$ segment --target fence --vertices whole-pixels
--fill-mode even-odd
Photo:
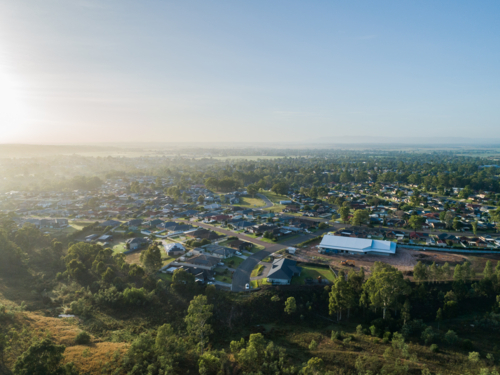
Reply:
[[[500,254],[500,250],[487,250],[463,249],[456,249],[447,247],[447,248],[440,247],[426,246],[410,245],[406,245],[398,244],[397,247],[401,247],[410,249],[419,250],[425,250],[443,252],[455,253],[474,254]]]

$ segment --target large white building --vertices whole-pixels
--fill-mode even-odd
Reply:
[[[369,254],[392,255],[396,254],[396,243],[390,241],[376,240],[361,238],[357,238],[329,235],[325,235],[322,240],[319,246],[321,253],[336,253],[359,254]]]

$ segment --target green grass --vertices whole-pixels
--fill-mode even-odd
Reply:
[[[112,251],[113,249],[113,253],[122,253],[128,250],[126,247],[126,246],[125,242],[123,242],[113,246]]]
[[[265,246],[253,244],[253,247],[249,250],[246,251],[250,251],[252,253],[256,253],[262,250],[265,250]]]
[[[223,263],[227,266],[232,268],[236,268],[245,260],[241,258],[236,256],[234,256],[223,260]]]
[[[253,271],[251,273],[251,277],[256,277],[261,275],[264,269],[264,266],[259,264],[253,269]]]
[[[266,281],[268,280],[264,278],[263,279],[255,280],[251,280],[250,283],[251,288],[257,288],[263,286],[271,286],[272,284]]]
[[[231,277],[230,273],[229,275],[218,274],[216,275],[215,276],[215,280],[222,282],[228,283],[232,283]]]
[[[233,205],[236,206],[240,206],[257,207],[261,207],[265,206],[265,202],[262,199],[258,198],[244,197],[240,199],[240,203],[238,204]]]
[[[170,274],[159,273],[158,272],[157,277],[162,280],[171,282],[172,280],[172,276],[174,275]]]
[[[329,268],[325,268],[310,266],[302,266],[302,271],[300,276],[293,276],[291,284],[294,285],[301,285],[305,284],[305,280],[308,276],[314,280],[316,280],[319,275],[324,279],[326,279],[333,282],[335,278],[334,274],[331,272]]]

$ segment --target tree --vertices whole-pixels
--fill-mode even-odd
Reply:
[[[140,260],[143,264],[147,272],[150,273],[156,272],[162,265],[163,263],[161,256],[161,252],[159,248],[158,244],[154,243],[141,253]]]
[[[447,228],[449,229],[452,227],[453,223],[453,221],[455,217],[454,213],[451,211],[447,211],[444,217],[444,220]]]
[[[294,297],[289,297],[285,302],[285,307],[284,311],[288,314],[290,315],[296,312],[297,307],[296,305],[296,301]]]
[[[492,262],[489,260],[488,260],[485,265],[484,272],[483,270],[483,275],[485,279],[491,279],[495,273]]]
[[[352,308],[355,304],[355,294],[350,284],[346,281],[344,272],[341,270],[339,274],[331,288],[329,299],[329,314],[337,313],[337,321],[340,321],[342,318],[342,310]]]
[[[357,226],[361,226],[359,225],[366,224],[369,220],[369,214],[367,210],[363,210],[359,209],[361,210],[355,210],[355,211],[352,218],[351,219],[351,224]]]
[[[462,223],[461,222],[458,218],[454,218],[452,225],[455,231],[459,231],[462,227]]]
[[[472,223],[473,234],[476,235],[477,235],[478,220],[477,222],[477,220]]]
[[[427,268],[421,261],[418,261],[414,268],[413,273],[415,281],[423,281],[427,280],[428,277]]]
[[[338,211],[341,217],[341,219],[345,224],[348,220],[348,219],[350,212],[350,208],[347,206],[342,206]]]
[[[408,221],[408,223],[415,231],[420,230],[425,222],[426,219],[423,217],[416,215],[412,215]]]
[[[288,185],[284,182],[280,182],[276,184],[275,184],[271,187],[271,191],[278,195],[283,195],[287,193],[288,191]]]
[[[403,325],[405,325],[407,321],[409,321],[411,317],[410,314],[411,307],[410,303],[408,299],[406,299],[401,312],[402,314],[403,321]]]
[[[207,323],[212,316],[213,305],[209,305],[207,301],[207,297],[203,295],[198,295],[193,298],[188,309],[188,312],[184,320],[187,326],[187,331],[190,335],[198,338],[199,342],[199,348],[202,355],[203,355],[204,347],[208,337],[213,331],[211,325]]]
[[[17,359],[14,366],[14,375],[63,375],[68,374],[76,375],[77,373],[72,364],[64,365],[66,366],[60,364],[64,357],[63,354],[66,346],[54,344],[50,339],[43,339],[45,340],[35,342],[29,347],[27,351],[22,354]]]
[[[194,275],[190,273],[183,269],[179,268],[180,269],[175,270],[173,274],[172,281],[173,285],[188,284],[186,285],[193,284],[194,284],[195,280],[195,279]]]
[[[438,324],[438,329],[439,331],[440,324],[443,319],[443,312],[441,308],[440,307],[437,311],[436,318],[436,320]]]
[[[366,293],[369,300],[370,305],[374,307],[381,307],[383,310],[383,319],[386,319],[386,312],[387,308],[396,308],[400,297],[409,294],[411,289],[405,281],[402,273],[392,266],[381,262],[375,262],[372,274],[367,280],[363,287],[364,292]]]
[[[312,357],[304,366],[300,372],[301,375],[317,375],[324,374],[323,367],[324,369],[324,364],[322,359],[317,357]]]
[[[251,184],[247,186],[247,190],[248,194],[250,194],[253,198],[255,195],[258,191],[258,187],[256,185],[252,184]]]

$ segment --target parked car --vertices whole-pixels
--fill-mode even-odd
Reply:
[[[250,289],[250,285],[248,283],[245,285],[245,289],[248,289],[246,290]]]

